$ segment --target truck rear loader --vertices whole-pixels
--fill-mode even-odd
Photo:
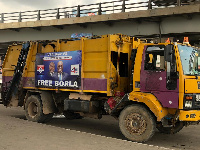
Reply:
[[[138,142],[144,142],[150,139],[154,135],[156,128],[163,133],[170,134],[174,134],[178,132],[185,126],[192,124],[198,124],[200,120],[200,62],[199,53],[197,49],[191,46],[187,43],[183,44],[174,42],[158,43],[145,43],[136,38],[120,34],[106,35],[88,38],[84,37],[80,39],[61,39],[54,41],[39,41],[14,44],[9,46],[3,64],[3,72],[2,95],[3,104],[7,107],[16,106],[23,106],[27,120],[37,122],[45,122],[52,118],[54,114],[62,114],[68,119],[72,119],[84,117],[90,117],[99,119],[104,115],[110,115],[119,120],[119,126],[122,133],[127,139]]]

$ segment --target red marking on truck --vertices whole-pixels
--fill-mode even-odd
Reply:
[[[44,65],[37,65],[37,70],[40,74],[41,73],[44,71]]]

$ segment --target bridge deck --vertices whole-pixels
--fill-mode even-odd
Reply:
[[[4,23],[0,23],[0,30],[11,29],[30,28],[38,27],[57,26],[69,25],[78,24],[94,23],[101,22],[110,22],[122,20],[127,20],[141,18],[149,18],[156,17],[154,18],[176,15],[184,15],[182,14],[190,15],[195,13],[195,14],[200,12],[200,4],[195,4],[197,5],[189,5],[176,7],[160,8],[149,10],[142,10],[129,12],[117,13],[100,15],[81,17],[67,18],[48,20],[31,21],[25,22],[20,22]]]

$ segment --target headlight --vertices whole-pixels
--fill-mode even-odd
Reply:
[[[185,101],[185,107],[188,108],[192,108],[192,101]]]
[[[196,95],[196,101],[200,101],[200,95]]]

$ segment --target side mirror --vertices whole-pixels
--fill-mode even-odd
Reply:
[[[164,50],[164,53],[165,61],[170,62],[172,62],[172,57],[174,46],[171,44],[170,44],[166,46]]]
[[[169,90],[175,90],[177,87],[177,78],[176,65],[176,61],[174,51],[174,46],[171,44],[170,44],[166,46],[164,50],[165,62],[166,60],[167,68],[167,79],[166,88]]]

